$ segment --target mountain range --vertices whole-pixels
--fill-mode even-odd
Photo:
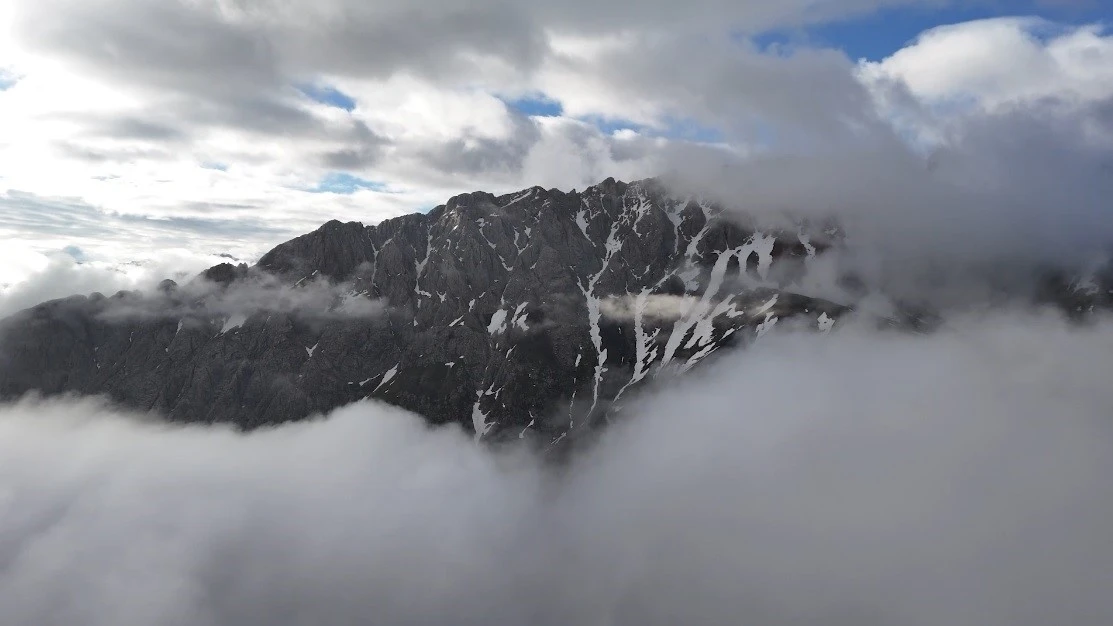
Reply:
[[[779,325],[826,332],[854,307],[801,292],[810,268],[845,240],[837,222],[785,218],[770,226],[715,202],[673,194],[656,178],[628,184],[610,179],[581,191],[533,188],[501,196],[478,192],[460,195],[433,209],[369,225],[331,221],[266,253],[255,265],[218,264],[184,285],[165,280],[155,291],[77,296],[43,303],[0,322],[0,398],[14,398],[30,392],[102,394],[127,407],[152,411],[178,422],[229,423],[248,429],[303,419],[364,398],[372,398],[416,412],[434,424],[457,423],[487,441],[527,439],[547,448],[574,441],[620,415],[624,403],[651,384],[711,363],[720,350],[744,346]],[[1042,278],[1040,296],[1074,315],[1109,305],[1113,280],[1107,272],[1085,280],[1050,274]],[[877,322],[903,328],[928,329],[932,316],[908,311]],[[854,276],[841,277],[853,290]]]

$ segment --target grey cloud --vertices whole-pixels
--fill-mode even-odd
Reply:
[[[74,262],[73,258],[53,258],[46,267],[34,273],[18,284],[9,286],[0,285],[0,319],[49,300],[66,297],[77,293],[99,291],[110,293],[133,286],[122,273],[111,269],[84,267]]]
[[[264,24],[224,16],[215,3],[155,3],[125,0],[115,3],[75,3],[59,0],[32,7],[25,5],[18,33],[27,45],[40,52],[59,56],[108,82],[140,89],[152,97],[150,109],[159,111],[164,122],[131,118],[106,120],[91,114],[82,121],[97,135],[164,142],[196,138],[210,127],[227,127],[258,134],[335,141],[353,146],[341,150],[367,150],[385,142],[361,122],[338,124],[321,118],[306,107],[291,85],[297,78],[279,57],[274,33],[264,31]],[[71,152],[92,160],[122,160],[144,157],[146,153],[79,148]]]
[[[204,125],[225,126],[263,134],[276,134],[287,133],[298,136],[308,136],[325,130],[324,124],[309,111],[288,101],[284,101],[273,95],[262,96],[240,97],[216,100],[180,99],[169,105],[178,117],[191,120]]]
[[[425,163],[443,173],[452,174],[497,176],[508,173],[519,173],[530,151],[541,139],[541,134],[534,121],[525,116],[515,115],[512,119],[513,129],[508,139],[495,139],[487,137],[465,136],[419,150],[418,157]]]
[[[593,624],[916,625],[1041,626],[1051,623],[1105,626],[1113,617],[1107,577],[1113,566],[1107,519],[1113,514],[1110,364],[1113,328],[1107,321],[1087,330],[1071,329],[1052,319],[1008,315],[962,322],[931,337],[878,335],[852,325],[825,337],[771,334],[698,378],[639,402],[600,443],[557,472],[517,450],[486,450],[457,428],[429,429],[411,414],[369,403],[338,410],[327,419],[243,435],[220,428],[177,428],[118,413],[96,401],[26,401],[0,409],[0,507],[0,617],[12,624],[314,624]]]
[[[1043,265],[1074,269],[1113,250],[1113,227],[1108,200],[1113,190],[1109,167],[1113,160],[1113,146],[1107,141],[1093,141],[1093,129],[1104,124],[1100,113],[1109,103],[1082,105],[1050,101],[1031,104],[994,114],[973,113],[953,120],[947,130],[949,140],[924,156],[887,134],[867,134],[852,143],[839,142],[818,150],[760,153],[744,159],[723,153],[699,159],[669,160],[670,181],[679,189],[699,192],[722,200],[725,205],[758,215],[782,212],[839,218],[857,255],[858,271],[873,275],[874,283],[910,292],[928,288],[932,281],[943,280],[946,287],[976,288],[988,276],[1005,281],[1026,280]]]
[[[327,152],[320,156],[320,162],[329,169],[342,170],[359,170],[373,165],[383,157],[383,150],[380,145],[369,144],[356,148],[348,148]]]
[[[375,132],[363,121],[349,118],[338,120],[326,120],[316,114],[284,89],[277,89],[272,93],[264,92],[251,96],[216,99],[205,97],[181,97],[164,102],[161,106],[192,133],[196,134],[213,127],[223,127],[269,137],[278,136],[310,141],[330,143],[341,147],[329,154],[359,156],[359,161],[348,164],[345,169],[372,165],[381,155],[382,148],[390,144],[389,140]]]
[[[703,36],[646,37],[630,47],[615,50],[595,60],[558,60],[577,74],[596,77],[603,89],[662,106],[670,116],[694,119],[745,140],[773,134],[778,145],[820,141],[825,143],[850,135],[852,126],[868,126],[875,133],[884,128],[872,112],[872,103],[868,92],[852,75],[853,66],[843,53],[830,50],[799,50],[787,55],[766,54],[735,40]]]
[[[308,13],[320,19],[313,29],[304,29],[298,21],[287,21],[276,28],[276,34],[288,44],[288,63],[303,71],[328,71],[358,77],[385,78],[400,72],[414,72],[434,79],[455,80],[462,76],[474,76],[483,66],[479,59],[494,58],[521,70],[536,67],[548,50],[540,25],[521,4],[502,2],[443,2],[413,7],[397,4],[336,1],[320,4]]]
[[[14,236],[24,233],[31,233],[88,237],[93,238],[110,237],[119,233],[106,223],[101,214],[92,206],[78,199],[70,198],[46,198],[30,193],[15,191],[9,191],[0,197],[0,215],[4,229]]]
[[[145,85],[168,91],[207,92],[230,89],[239,94],[281,83],[272,44],[263,34],[243,23],[237,24],[222,18],[217,3],[155,3],[132,0],[93,3],[49,0],[35,5],[23,4],[17,33],[30,47],[63,56],[93,72],[135,85]]]
[[[199,271],[212,263],[205,255],[232,252],[243,253],[248,241],[248,254],[256,253],[250,244],[256,240],[275,241],[290,237],[297,232],[274,226],[248,216],[224,217],[204,216],[213,212],[226,215],[230,212],[243,213],[251,208],[239,206],[191,206],[187,208],[202,215],[159,217],[109,212],[74,198],[52,198],[16,191],[0,194],[0,238],[26,243],[40,249],[60,248],[58,241],[78,242],[87,255],[100,260],[97,264],[75,265],[70,258],[55,259],[46,266],[25,276],[16,284],[0,288],[0,317],[50,298],[94,291],[110,292],[139,286],[122,272],[132,262],[143,261],[144,267],[139,273],[144,274],[149,285],[184,269]],[[183,258],[180,251],[186,247],[194,252]],[[138,241],[147,247],[137,247]]]
[[[624,28],[645,28],[656,31],[671,32],[711,27],[744,32],[759,32],[773,28],[797,26],[836,21],[887,7],[902,6],[944,7],[949,0],[786,0],[780,1],[750,0],[741,2],[733,0],[699,0],[687,3],[679,3],[668,0],[649,0],[638,4],[637,10],[632,11],[629,6],[619,2],[594,2],[590,0],[578,0],[557,4],[536,0],[534,7],[546,20],[565,28],[582,32],[606,32]]]
[[[681,318],[689,313],[698,303],[700,299],[694,296],[680,295],[653,294],[646,296],[642,304],[641,315],[648,319],[655,319],[665,321],[673,321]],[[633,321],[636,315],[638,296],[632,295],[607,298],[601,302],[601,310],[603,315],[611,319],[626,321]]]
[[[546,38],[550,31],[593,33],[640,30],[656,33],[687,32],[685,25],[698,25],[722,36],[739,30],[832,19],[895,4],[941,4],[935,0],[869,0],[812,2],[797,0],[791,2],[704,0],[680,5],[670,2],[642,3],[635,12],[616,2],[514,3],[497,0],[464,3],[454,0],[425,3],[419,8],[379,2],[370,3],[336,0],[326,2],[152,3],[136,0],[94,3],[53,0],[21,6],[20,36],[33,48],[61,55],[113,80],[179,93],[204,94],[218,101],[276,89],[299,77],[324,74],[384,78],[400,73],[415,73],[432,79],[469,83],[489,68],[478,59],[492,58],[525,75],[537,69],[551,53]],[[686,79],[692,66],[685,66],[685,71],[669,74],[673,80]]]
[[[75,294],[106,293],[110,294],[125,290],[136,289],[152,290],[160,280],[170,277],[181,279],[190,277],[203,269],[209,261],[204,257],[189,259],[173,257],[154,263],[123,263],[113,266],[89,262],[82,250],[70,246],[57,253],[49,255],[46,265],[34,271],[13,285],[0,285],[0,319],[47,301],[67,297]]]
[[[156,119],[152,117],[128,116],[113,117],[97,116],[79,116],[70,114],[63,116],[53,115],[52,117],[84,122],[90,127],[86,134],[107,138],[149,140],[163,142],[175,142],[185,138],[185,134],[170,121]]]
[[[321,155],[321,162],[327,167],[332,169],[356,171],[376,164],[383,156],[392,143],[389,139],[374,132],[363,121],[355,121],[352,126],[352,131],[342,138],[342,142],[347,145],[340,149],[327,152]]]
[[[15,236],[20,234],[39,235],[47,234],[92,239],[115,239],[119,237],[131,237],[138,234],[169,240],[180,238],[185,234],[206,235],[222,240],[244,237],[265,237],[272,238],[289,234],[289,230],[264,224],[260,219],[229,219],[180,216],[160,217],[104,211],[79,199],[71,198],[50,198],[19,191],[10,191],[0,197],[0,217],[4,218],[0,231],[7,231]],[[215,205],[207,204],[204,210],[211,211]],[[236,204],[234,209],[243,210],[245,206]]]
[[[224,285],[201,277],[167,290],[154,290],[131,292],[128,297],[104,304],[99,314],[102,319],[126,321],[135,319],[228,318],[238,316],[244,318],[260,313],[275,313],[296,315],[302,318],[315,320],[365,318],[378,316],[385,311],[385,305],[356,290],[353,283],[333,283],[324,279],[313,279],[291,286],[272,276],[247,270],[245,265],[239,280]]]
[[[167,124],[135,118],[124,118],[113,122],[108,130],[110,136],[129,138],[152,139],[166,141],[180,140],[183,136],[180,130]]]
[[[786,57],[760,54],[732,35],[774,26],[837,18],[905,0],[750,2],[704,0],[681,5],[653,0],[632,11],[620,3],[574,2],[566,6],[538,0],[527,2],[438,0],[414,7],[378,2],[230,2],[152,3],[139,0],[105,0],[97,3],[53,0],[18,4],[17,36],[31,52],[59,57],[108,82],[144,92],[167,121],[137,120],[123,128],[87,120],[96,133],[143,136],[156,142],[158,131],[177,141],[200,140],[211,127],[233,128],[257,135],[329,143],[304,150],[306,164],[353,171],[381,164],[391,142],[358,122],[341,122],[316,114],[291,85],[324,77],[384,78],[410,74],[451,87],[500,89],[528,87],[546,66],[573,61],[557,59],[548,45],[551,33],[637,34],[642,46],[571,70],[596,78],[622,100],[655,102],[672,114],[752,135],[776,127],[778,141],[811,141],[811,135],[845,135],[847,124],[864,124],[865,93],[850,76],[849,62],[839,53],[805,51]],[[436,171],[413,174],[407,182],[428,182],[462,174],[479,182],[503,184],[520,168],[537,136],[533,126],[518,122],[517,137],[505,143],[459,136],[438,146],[404,146],[399,156],[413,155]],[[89,160],[125,160],[170,155],[79,145],[74,153]],[[625,151],[613,154],[615,161],[631,162]],[[908,0],[912,3],[937,4],[932,0]]]
[[[67,156],[74,159],[94,163],[129,163],[141,161],[172,161],[173,155],[169,152],[159,148],[120,147],[108,147],[88,146],[72,141],[62,141],[55,144],[56,148]]]

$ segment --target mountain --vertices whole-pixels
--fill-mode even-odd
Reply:
[[[838,226],[788,222],[777,228],[758,229],[753,221],[697,198],[675,197],[653,179],[629,184],[610,179],[578,193],[534,188],[501,197],[479,192],[457,196],[427,213],[407,215],[371,226],[334,221],[272,249],[253,266],[218,264],[187,286],[164,281],[157,293],[78,296],[44,303],[0,323],[0,399],[30,392],[104,394],[129,407],[156,411],[177,422],[228,422],[247,429],[298,420],[369,396],[419,413],[433,423],[460,423],[485,439],[529,439],[545,446],[576,438],[609,420],[634,393],[654,380],[686,372],[728,347],[745,345],[778,323],[828,330],[848,307],[794,292],[808,266],[842,239]],[[1049,280],[1049,294],[1078,299],[1078,286]],[[276,308],[267,294],[288,304]]]

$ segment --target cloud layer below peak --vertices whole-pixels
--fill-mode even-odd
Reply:
[[[457,428],[430,430],[415,416],[377,404],[356,404],[319,420],[243,435],[219,428],[173,427],[117,412],[93,400],[29,400],[0,408],[0,618],[7,623],[62,624],[339,624],[372,619],[378,623],[535,624],[793,624],[978,624],[982,626],[1036,626],[1057,620],[1097,626],[1113,618],[1105,577],[1113,566],[1107,522],[1113,511],[1113,432],[1108,421],[1113,399],[1107,380],[1113,331],[1106,320],[1088,329],[1069,328],[1055,319],[1005,314],[986,319],[965,319],[930,337],[883,335],[852,324],[827,336],[769,334],[749,350],[723,359],[704,374],[628,408],[628,419],[559,473],[518,450],[486,450]]]

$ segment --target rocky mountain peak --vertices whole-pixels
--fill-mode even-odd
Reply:
[[[497,196],[483,191],[458,195],[434,209],[369,225],[331,220],[314,231],[276,246],[252,267],[222,263],[202,273],[201,282],[221,291],[219,297],[165,284],[153,306],[151,296],[132,295],[125,315],[114,298],[74,298],[46,303],[7,320],[0,331],[0,396],[11,397],[27,392],[106,394],[125,405],[157,411],[176,421],[229,422],[248,428],[300,419],[363,398],[374,398],[418,412],[434,423],[458,423],[484,439],[527,438],[545,447],[572,440],[621,413],[623,403],[653,380],[689,372],[726,347],[746,345],[777,325],[796,324],[821,332],[831,328],[848,307],[795,291],[810,264],[839,242],[842,234],[834,224],[789,223],[779,228],[759,228],[754,220],[697,198],[671,196],[658,180],[624,183],[610,178],[582,191],[565,192],[537,187]]]

